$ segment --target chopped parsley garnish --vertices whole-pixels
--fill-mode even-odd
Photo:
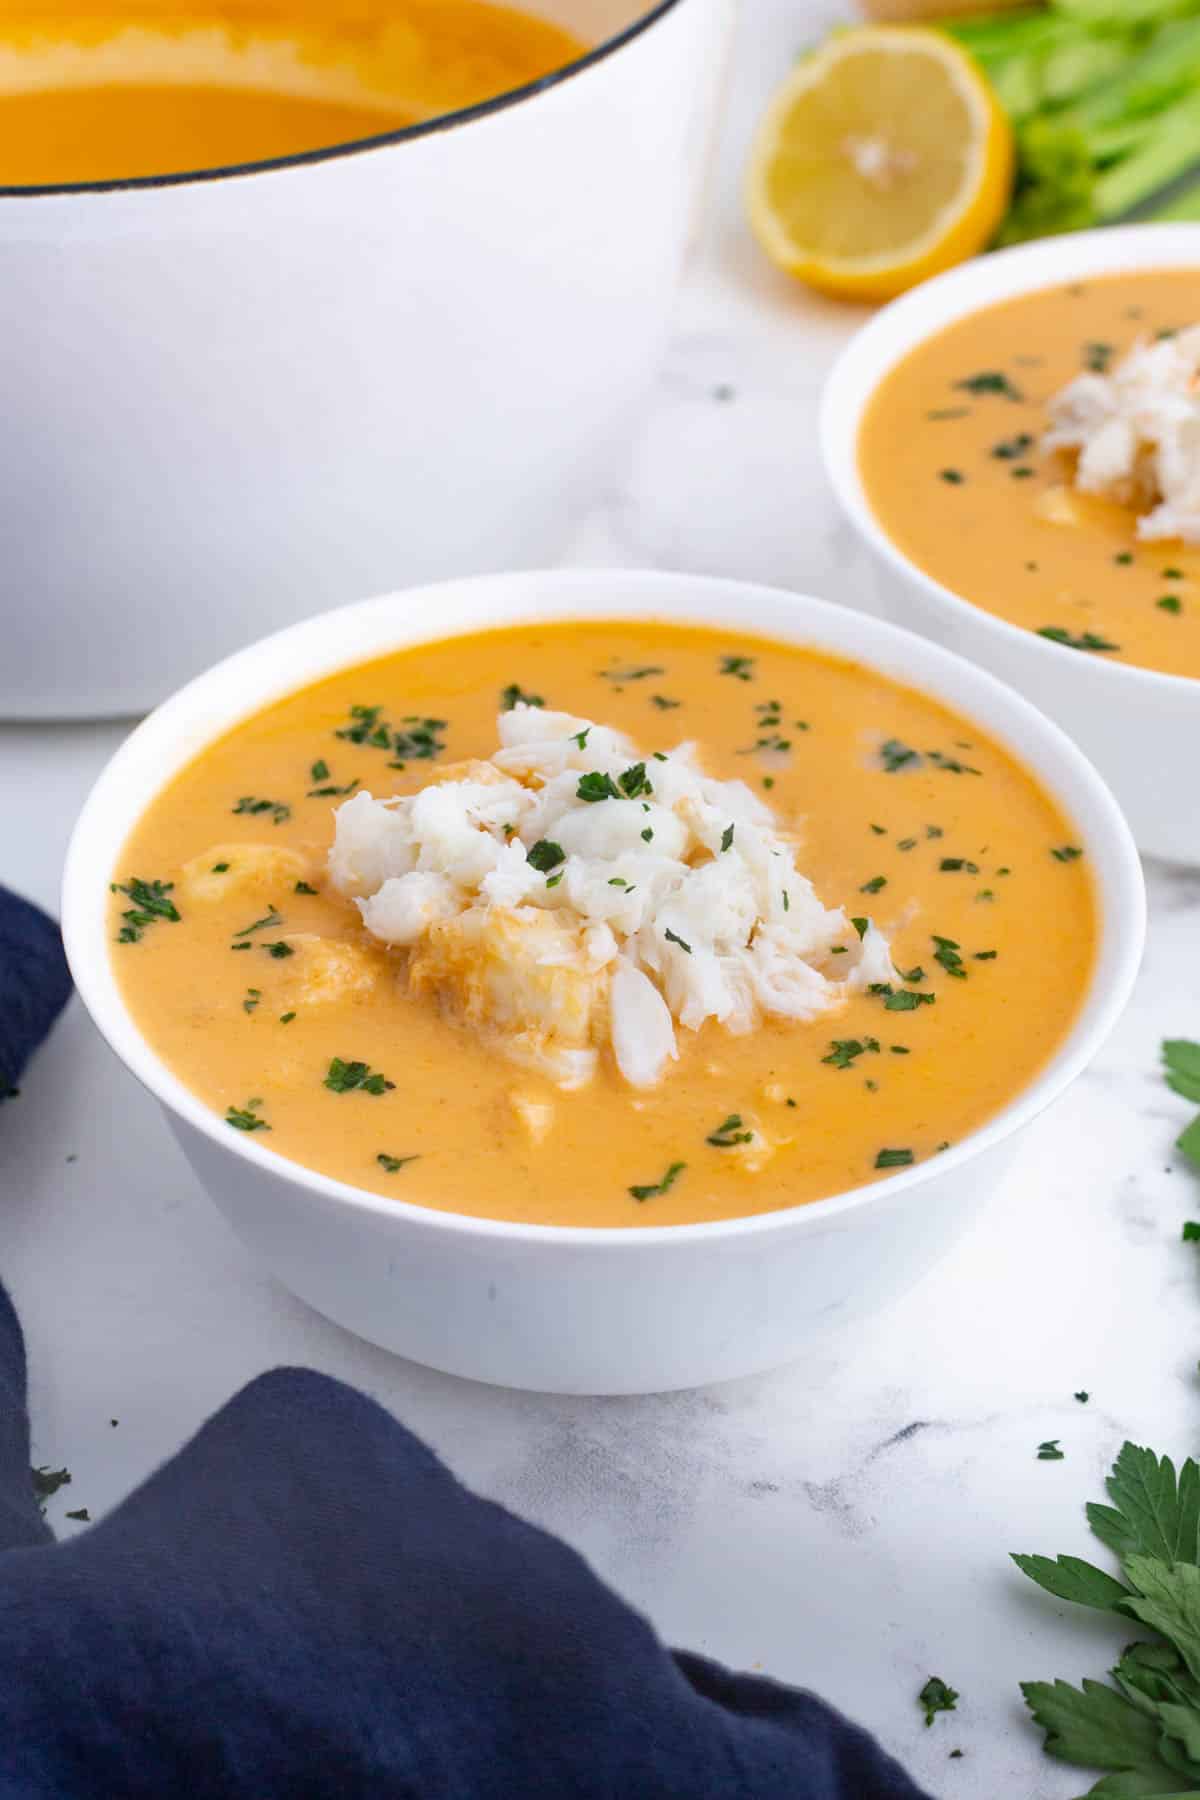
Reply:
[[[1023,432],[1008,439],[1001,440],[992,446],[990,454],[993,458],[1004,461],[1017,461],[1034,446],[1034,439],[1031,434]]]
[[[270,1125],[258,1115],[255,1109],[262,1105],[261,1097],[255,1097],[248,1100],[243,1108],[229,1107],[225,1116],[225,1122],[235,1129],[249,1133],[271,1129]]]
[[[328,782],[306,791],[306,797],[342,797],[351,794],[360,785],[357,777],[343,785]],[[322,764],[316,766],[326,767]]]
[[[1036,634],[1055,643],[1074,650],[1095,653],[1107,653],[1119,651],[1120,645],[1090,631],[1085,631],[1077,635],[1060,626],[1047,626],[1038,629]]]
[[[1156,600],[1156,606],[1160,609],[1175,615],[1181,614],[1182,609],[1182,602],[1179,596],[1173,595],[1166,595]]]
[[[851,923],[855,930],[860,940],[864,938],[870,923],[869,919],[861,916],[851,917]]]
[[[976,876],[980,872],[978,864],[960,857],[948,857],[940,859],[939,868],[940,872],[965,872]]]
[[[67,1511],[64,1516],[71,1521],[91,1523],[91,1516],[87,1507],[83,1507],[76,1510]]]
[[[576,797],[583,802],[595,803],[610,799],[618,799],[622,797],[620,791],[609,774],[593,770],[581,776],[576,791]]]
[[[259,1006],[261,999],[261,990],[256,987],[248,987],[242,1003],[243,1011],[250,1015]]]
[[[994,949],[973,952],[973,960],[988,961],[997,959],[999,953]]]
[[[1037,1460],[1055,1461],[1065,1459],[1065,1454],[1060,1447],[1060,1439],[1045,1440],[1038,1446],[1036,1454]]]
[[[565,861],[565,853],[561,845],[551,840],[540,839],[527,852],[527,860],[532,867],[542,873],[549,873]]]
[[[932,933],[935,946],[934,958],[949,975],[956,978],[965,979],[967,974],[960,951],[960,946],[956,941]]]
[[[322,758],[310,765],[310,778],[315,781],[326,781],[329,776],[329,767]]]
[[[234,814],[259,815],[269,813],[273,824],[277,826],[291,818],[291,808],[289,804],[253,796],[241,796],[232,811]]]
[[[674,944],[681,948],[686,954],[692,954],[692,946],[682,938],[673,932],[670,928],[666,928],[664,934],[666,941]]]
[[[724,676],[729,676],[747,682],[753,679],[753,671],[756,658],[752,656],[729,654],[721,656],[718,672]]]
[[[1057,862],[1066,863],[1082,858],[1083,852],[1081,847],[1070,845],[1051,848],[1050,854]]]
[[[849,1069],[858,1057],[866,1053],[879,1053],[880,1045],[877,1039],[869,1037],[864,1039],[835,1040],[831,1041],[831,1052],[820,1060],[824,1063],[840,1070]]]
[[[387,1153],[379,1152],[376,1157],[376,1161],[383,1170],[389,1174],[398,1172],[401,1168],[419,1159],[419,1154],[412,1154],[399,1157]]]
[[[215,873],[223,873],[229,871],[230,865],[227,861],[221,861],[211,866],[210,872]]]
[[[876,823],[870,823],[869,828],[872,833],[876,835],[887,835],[887,828]]]
[[[289,1011],[280,1016],[279,1023],[286,1025],[294,1020],[297,1015],[295,1011]]]
[[[921,1006],[935,1004],[936,996],[931,993],[921,993],[908,989],[896,989],[890,984],[870,984],[867,993],[883,997],[885,1010],[896,1012],[915,1011]]]
[[[887,884],[887,877],[883,875],[877,875],[861,885],[859,891],[868,894],[875,894],[882,890]]]
[[[274,927],[282,922],[282,916],[273,907],[267,914],[233,934],[235,939],[243,939],[263,928]]]
[[[929,762],[935,767],[946,773],[980,775],[982,771],[957,759],[936,750],[926,751]]]
[[[597,671],[599,676],[619,684],[643,680],[653,676],[661,675],[667,672],[664,667],[656,665],[644,665]]]
[[[146,928],[159,921],[181,922],[181,915],[170,897],[175,883],[133,877],[126,883],[110,883],[110,892],[123,894],[134,903],[122,912],[123,925],[117,936],[119,943],[135,943],[140,941]]]
[[[1078,1403],[1087,1404],[1090,1398],[1089,1392],[1085,1390],[1074,1391],[1073,1397]]]
[[[71,1472],[66,1468],[54,1469],[44,1466],[32,1467],[30,1472],[35,1498],[39,1506],[44,1509],[45,1501],[54,1495],[63,1487],[72,1483]]]
[[[951,485],[961,485],[965,483],[966,478],[962,471],[951,467],[939,470],[939,478],[945,483]]]
[[[300,895],[315,896],[319,890],[304,881],[296,881],[293,892]]]
[[[384,716],[382,706],[351,705],[349,723],[335,730],[334,736],[357,745],[391,752],[394,759],[389,767],[404,768],[408,761],[426,761],[435,759],[446,747],[442,735],[447,725],[447,720],[409,715],[404,717],[399,727],[393,727]]]
[[[886,772],[890,774],[910,765],[919,765],[922,759],[919,752],[893,738],[885,741],[880,747],[879,753]]]
[[[644,795],[653,794],[653,788],[646,775],[645,762],[638,762],[623,771],[618,778],[618,785],[626,797],[632,799]]]
[[[1022,400],[1023,396],[1006,374],[1000,371],[983,371],[974,374],[954,384],[956,388],[977,395],[999,395],[1015,402]]]
[[[574,742],[581,752],[585,749],[590,736],[591,726],[586,726],[577,733],[571,735],[569,741]]]
[[[913,1151],[909,1148],[885,1148],[878,1151],[875,1160],[874,1167],[879,1170],[911,1166],[915,1160]]]
[[[1186,579],[1185,571],[1181,569],[1173,567],[1166,567],[1161,572],[1162,578],[1169,581],[1182,580]]]
[[[1114,555],[1113,560],[1117,565],[1127,566],[1132,564],[1134,560],[1133,554],[1128,551],[1123,551]]]
[[[628,1192],[636,1201],[643,1202],[651,1198],[666,1194],[686,1168],[686,1163],[680,1161],[671,1163],[658,1183],[630,1186]]]
[[[909,852],[917,846],[918,839],[910,837],[898,841],[896,847],[900,852]]]
[[[732,846],[734,840],[735,830],[735,826],[731,824],[724,829],[722,834],[720,847],[722,853],[728,852]]]
[[[560,871],[547,877],[546,884],[547,889],[551,889],[556,887],[561,883],[564,871]]]
[[[925,835],[927,839],[940,839],[945,835],[942,827],[935,825],[926,825],[925,830]]]
[[[925,980],[925,972],[922,966],[918,965],[907,971],[899,971],[902,980],[911,984],[918,984]]]
[[[394,1088],[395,1084],[387,1079],[380,1073],[371,1071],[367,1063],[360,1061],[347,1061],[337,1057],[331,1060],[323,1085],[335,1093],[342,1093],[357,1090],[376,1096]]]
[[[961,406],[927,411],[925,415],[928,420],[937,422],[955,420],[970,416],[970,408]]]
[[[1098,341],[1088,341],[1083,347],[1083,360],[1085,368],[1090,372],[1105,375],[1108,371],[1116,348],[1110,343]]]
[[[652,841],[654,837],[654,832],[652,828],[646,827],[640,832],[640,836],[643,841],[648,843]]]
[[[1011,478],[1016,480],[1020,480],[1032,478],[1036,472],[1032,466],[1026,465],[1020,465],[1013,468],[1010,472]]]
[[[931,1727],[935,1716],[939,1713],[956,1710],[959,1693],[936,1676],[930,1676],[918,1695],[918,1703],[924,1710],[924,1720],[926,1727]]]
[[[501,711],[511,711],[519,704],[540,708],[544,707],[545,702],[542,696],[523,690],[518,683],[510,683],[501,691],[500,698]]]
[[[705,1140],[708,1145],[723,1149],[753,1142],[754,1133],[752,1129],[746,1129],[741,1114],[731,1113]]]
[[[681,702],[658,693],[650,695],[651,704],[662,711],[677,709],[681,706]]]
[[[1200,1242],[1200,1222],[1192,1221],[1185,1221],[1182,1227],[1181,1237],[1183,1242]]]
[[[295,954],[294,947],[283,939],[261,946],[273,959],[280,960],[290,957]]]

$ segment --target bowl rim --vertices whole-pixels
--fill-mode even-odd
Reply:
[[[626,569],[561,569],[475,576],[387,594],[315,615],[247,646],[190,681],[139,723],[105,765],[83,804],[69,841],[62,883],[62,938],[81,1001],[112,1050],[163,1107],[226,1152],[330,1205],[384,1216],[430,1231],[525,1246],[546,1245],[630,1253],[652,1244],[697,1244],[819,1228],[965,1165],[1027,1124],[1074,1080],[1109,1036],[1132,991],[1144,945],[1146,906],[1141,864],[1124,816],[1101,777],[1070,738],[1019,694],[976,665],[915,634],[826,600],[729,578]],[[149,802],[197,753],[269,703],[331,674],[403,648],[513,625],[582,619],[695,624],[844,657],[955,708],[1008,748],[1052,792],[1089,852],[1099,927],[1095,963],[1072,1025],[1053,1055],[1002,1108],[944,1153],[880,1179],[816,1200],[743,1217],[671,1225],[573,1226],[490,1219],[392,1198],[329,1177],[238,1133],[186,1086],[145,1039],[122,1000],[112,959],[106,905],[115,857]]]
[[[1000,302],[1056,286],[1062,280],[1194,266],[1200,275],[1200,223],[1178,221],[1106,227],[1011,246],[979,257],[928,280],[882,308],[857,331],[838,356],[825,381],[819,405],[818,432],[825,475],[844,514],[881,559],[895,572],[917,584],[959,624],[968,619],[974,627],[1010,647],[1020,645],[1037,657],[1062,657],[1062,648],[972,602],[931,575],[897,546],[882,526],[868,500],[858,467],[857,438],[866,409],[881,383],[901,359],[956,320]],[[1199,678],[1091,656],[1085,666],[1099,686],[1139,685],[1148,693],[1194,696]],[[867,376],[880,349],[894,339],[894,347],[883,367]],[[987,292],[994,271],[997,291]]]
[[[0,200],[161,189],[225,180],[326,162],[429,137],[492,115],[526,102],[599,64],[640,36],[678,6],[681,0],[656,0],[635,18],[569,62],[533,80],[486,99],[411,125],[283,156],[161,174],[76,182],[10,185],[0,184]]]

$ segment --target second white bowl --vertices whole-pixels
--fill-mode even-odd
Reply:
[[[913,349],[954,321],[983,307],[1060,282],[1099,275],[1182,266],[1200,271],[1200,225],[1176,224],[1114,228],[1045,240],[974,260],[915,289],[877,314],[853,339],[828,377],[822,402],[820,427],[825,468],[842,509],[876,555],[882,572],[881,596],[888,615],[970,659],[1009,683],[1068,731],[1092,759],[1122,804],[1142,852],[1185,863],[1200,864],[1200,810],[1196,798],[1196,749],[1200,736],[1200,681],[1068,652],[970,603],[928,575],[897,548],[872,512],[860,476],[857,445],[864,410],[887,373]]]

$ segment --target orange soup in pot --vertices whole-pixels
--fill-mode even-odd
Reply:
[[[1080,480],[1083,459],[1074,448],[1054,448],[1054,429],[1066,393],[1091,414],[1093,440],[1121,399],[1120,386],[1130,357],[1182,337],[1200,318],[1200,267],[1097,277],[1026,294],[964,316],[918,345],[885,376],[865,412],[859,440],[859,464],[868,502],[890,539],[919,568],[963,599],[1056,644],[1063,650],[1183,676],[1200,677],[1200,543],[1156,532],[1149,514],[1161,499],[1145,476],[1150,444],[1135,439],[1180,400],[1169,387],[1155,395],[1151,367],[1147,418],[1133,424],[1131,464],[1116,459],[1109,482]]]
[[[110,181],[226,167],[314,151],[429,121],[523,87],[579,58],[585,48],[574,36],[538,15],[485,0],[261,0],[21,0],[0,19],[0,187]]]
[[[112,873],[111,950],[125,1000],[150,1045],[229,1129],[330,1177],[426,1207],[546,1225],[639,1226],[723,1219],[816,1200],[938,1156],[1025,1088],[1071,1026],[1091,973],[1097,930],[1092,877],[1072,826],[1027,770],[987,734],[925,695],[818,652],[664,622],[535,624],[415,647],[329,677],[247,718],[171,778],[121,849]]]

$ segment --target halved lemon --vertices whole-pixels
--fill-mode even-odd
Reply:
[[[947,36],[933,28],[869,26],[842,31],[799,63],[773,99],[756,135],[748,176],[747,200],[751,227],[767,252],[781,268],[829,294],[867,300],[887,299],[978,252],[996,231],[1010,199],[1014,162],[1013,131],[990,85],[972,58]]]

